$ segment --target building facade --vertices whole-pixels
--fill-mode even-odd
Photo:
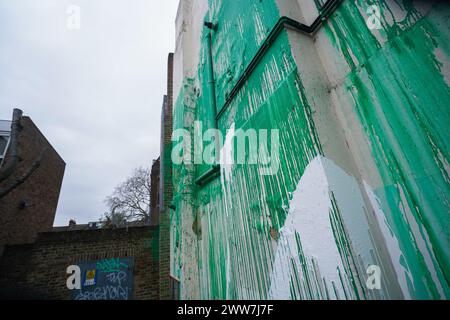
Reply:
[[[170,252],[171,241],[170,224],[172,211],[171,210],[173,195],[172,164],[171,159],[172,145],[171,140],[173,129],[173,66],[174,60],[173,53],[169,53],[167,61],[167,91],[164,97],[161,115],[160,169],[159,205],[160,211],[159,215],[160,241],[160,290],[161,294],[160,298],[164,300],[175,299],[179,298],[178,287],[176,284],[177,280],[171,277],[170,268]]]
[[[2,159],[0,173],[0,299],[79,300],[144,300],[164,298],[171,299],[168,261],[169,254],[168,249],[160,249],[159,206],[159,159],[155,164],[152,174],[156,186],[152,195],[152,226],[142,222],[133,222],[117,227],[106,227],[96,223],[85,225],[78,225],[72,220],[67,227],[53,227],[60,190],[64,173],[65,163],[42,134],[29,117],[23,116],[21,110],[15,110],[12,121],[0,121],[0,152]],[[70,276],[69,267],[80,267],[80,289],[69,289],[67,285]],[[160,276],[160,255],[167,255],[167,266],[166,277]],[[160,283],[163,279],[166,288],[162,295]]]
[[[173,82],[173,121],[172,162],[173,200],[171,206],[171,275],[180,281],[180,296],[187,299],[443,299],[450,297],[449,194],[449,170],[450,84],[448,4],[440,1],[319,1],[275,0],[259,1],[181,0],[177,16]]]
[[[161,193],[160,190],[160,160],[159,158],[156,160],[154,160],[151,169],[151,174],[150,178],[151,184],[151,189],[150,210],[150,220],[152,225],[159,225],[160,200]]]
[[[5,245],[33,243],[38,233],[52,230],[65,169],[65,163],[30,118],[22,115],[22,111],[15,109],[12,121],[0,121],[0,155],[2,154],[0,170],[0,248]]]

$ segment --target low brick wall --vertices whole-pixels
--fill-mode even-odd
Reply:
[[[159,299],[159,253],[158,249],[159,231],[158,227],[151,226],[117,229],[109,229],[74,231],[51,232],[39,234],[37,240],[34,244],[6,246],[0,262],[0,298],[39,299],[49,299],[66,300],[71,299],[71,293],[66,286],[67,275],[66,270],[68,266],[87,261],[96,261],[105,259],[130,257],[134,258],[134,299],[141,300]]]

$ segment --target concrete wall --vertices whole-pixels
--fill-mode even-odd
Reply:
[[[7,246],[0,262],[0,298],[70,300],[73,294],[66,288],[66,281],[69,276],[66,272],[67,267],[88,261],[98,261],[106,259],[134,257],[134,299],[140,300],[159,299],[158,227],[134,227],[126,229],[109,229],[78,231],[50,232],[39,234],[37,241],[33,244]]]
[[[277,0],[236,2],[181,0],[177,21],[177,48],[175,54],[174,129],[184,129],[194,138],[196,120],[207,123],[211,116],[210,84],[207,29],[201,27],[204,20],[218,24],[212,34],[212,47],[217,109],[221,112],[217,125],[228,142],[238,129],[278,130],[280,141],[269,141],[266,149],[279,148],[278,157],[273,162],[279,170],[270,175],[261,174],[262,165],[243,165],[221,166],[221,175],[201,187],[194,181],[208,170],[207,165],[195,165],[188,161],[173,167],[174,199],[175,209],[171,221],[171,267],[173,275],[180,279],[181,296],[185,298],[230,299],[376,299],[413,298],[436,299],[449,297],[449,168],[448,164],[449,90],[448,14],[450,6],[442,2],[408,1],[372,1],[380,10],[379,29],[368,29],[367,1],[344,1],[313,37],[286,27],[274,40],[230,102],[229,95],[280,17],[284,15],[308,23],[314,20],[319,11],[314,1]],[[366,286],[367,268],[376,265],[381,269],[381,290],[372,290]],[[189,153],[185,144],[181,151]]]

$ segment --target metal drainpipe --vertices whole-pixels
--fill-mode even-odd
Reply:
[[[212,47],[212,31],[217,31],[217,25],[210,22],[205,22],[204,25],[210,30],[207,36],[207,43],[209,74],[209,78],[210,98],[212,106],[212,109],[214,129],[218,129],[217,104],[216,97],[215,82],[214,69]],[[198,185],[203,185],[210,181],[214,177],[219,174],[220,169],[220,165],[218,165],[220,155],[216,153],[216,165],[214,165],[198,178],[195,182]],[[216,150],[218,150],[219,137],[215,136]]]
[[[214,68],[213,63],[212,42],[212,33],[211,30],[208,34],[207,39],[208,46],[209,72],[209,81],[210,93],[210,97],[212,104],[212,109],[214,117],[214,121],[215,129],[219,128],[218,127],[217,114],[217,107],[216,96],[215,83]]]

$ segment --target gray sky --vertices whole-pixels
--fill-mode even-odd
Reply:
[[[13,106],[21,108],[37,125],[66,162],[67,164],[55,225],[66,225],[71,217],[82,223],[97,220],[105,210],[103,199],[138,166],[149,166],[159,154],[160,114],[163,96],[166,91],[166,76],[167,54],[174,50],[175,39],[174,23],[179,0],[0,0],[0,119],[11,119]],[[70,5],[77,5],[81,10],[81,27],[78,31],[67,28],[67,23],[74,15],[66,12]]]

